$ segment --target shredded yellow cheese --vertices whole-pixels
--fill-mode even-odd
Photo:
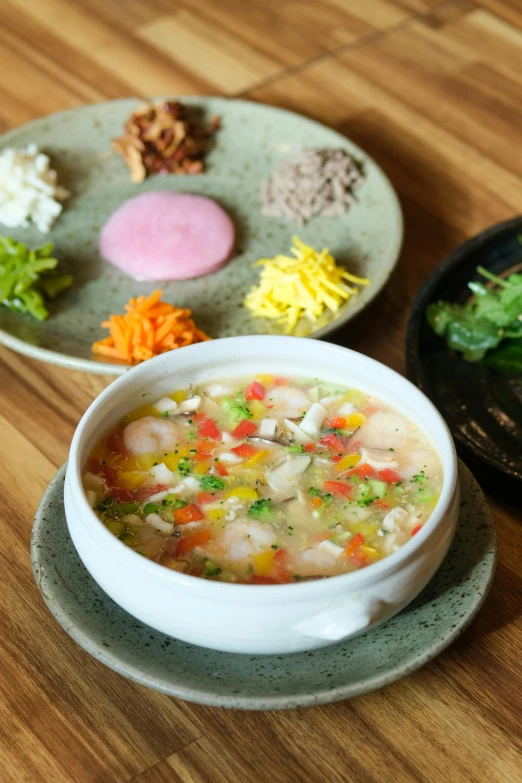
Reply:
[[[320,252],[302,242],[298,237],[294,236],[291,252],[294,256],[278,255],[271,259],[260,259],[254,266],[262,266],[259,285],[253,287],[245,299],[244,304],[254,315],[274,319],[279,323],[285,324],[285,332],[290,333],[301,317],[306,316],[314,322],[321,316],[326,308],[335,313],[344,302],[357,293],[358,289],[346,283],[366,285],[371,281],[351,274],[345,268],[338,266],[327,248]]]

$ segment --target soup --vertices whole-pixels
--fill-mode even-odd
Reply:
[[[437,502],[442,483],[442,468],[439,457],[422,431],[389,405],[358,390],[312,379],[308,380],[260,375],[248,378],[225,379],[175,391],[128,414],[94,448],[85,467],[83,482],[88,500],[107,529],[139,554],[174,570],[209,579],[246,584],[277,584],[337,575],[367,567],[402,547],[424,526]]]

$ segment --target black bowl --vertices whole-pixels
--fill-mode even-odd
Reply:
[[[477,266],[482,265],[498,276],[510,271],[519,271],[522,267],[522,216],[490,228],[467,241],[453,252],[434,272],[420,290],[413,304],[407,330],[406,349],[408,377],[431,399],[445,419],[458,445],[464,448],[464,457],[468,452],[514,479],[522,480],[522,377],[476,363],[466,362],[460,354],[448,348],[444,340],[433,332],[426,319],[426,310],[429,303],[441,300],[463,303],[472,295],[466,284],[472,280],[483,280],[476,271]]]

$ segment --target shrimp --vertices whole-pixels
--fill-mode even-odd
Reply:
[[[415,474],[419,474],[422,470],[427,477],[433,478],[437,476],[440,470],[436,456],[431,452],[426,449],[418,448],[409,450],[406,458],[406,462],[401,471],[403,478],[407,480],[411,480]]]
[[[277,387],[271,390],[266,401],[271,415],[281,418],[295,419],[300,418],[311,406],[312,402],[308,395],[299,389],[287,386],[283,387]]]
[[[268,551],[276,541],[276,533],[270,525],[258,521],[238,519],[229,523],[215,542],[223,552],[223,556],[230,561],[238,561]]]
[[[336,572],[339,567],[339,558],[343,553],[343,549],[328,541],[325,541],[314,547],[306,549],[298,555],[297,560],[300,573],[306,576],[321,574],[327,571]]]
[[[393,448],[395,449],[404,447],[414,434],[409,424],[400,416],[394,413],[378,412],[371,416],[356,432],[356,439],[371,448],[377,448],[386,449]]]
[[[123,433],[123,440],[125,447],[129,453],[134,454],[155,453],[173,451],[179,439],[179,431],[177,425],[168,419],[151,417],[144,417],[128,424]]]

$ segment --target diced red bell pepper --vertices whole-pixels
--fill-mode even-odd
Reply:
[[[224,465],[220,462],[217,462],[215,466],[217,471],[220,476],[225,477],[229,475],[228,471]]]
[[[413,536],[417,534],[422,528],[423,526],[422,524],[418,524],[418,525],[414,527],[411,533],[411,536]]]
[[[360,478],[367,478],[373,475],[373,468],[366,463],[362,464],[358,464],[354,469],[354,473]]]
[[[316,450],[314,449],[316,448],[314,443],[308,443],[304,445],[304,450],[306,453],[310,453]]]
[[[208,454],[200,452],[195,453],[197,454],[192,454],[191,457],[194,461],[199,462],[204,462],[209,460],[210,458]]]
[[[334,433],[329,433],[329,434],[320,439],[320,444],[325,446],[332,450],[333,452],[338,453],[343,452],[346,446],[347,440],[339,436]]]
[[[174,511],[174,517],[177,524],[186,524],[190,522],[202,520],[205,517],[200,508],[196,505],[191,503]]]
[[[279,376],[274,379],[274,385],[277,386],[287,386],[289,383],[288,379]]]
[[[155,494],[163,491],[167,489],[167,485],[159,484],[154,485],[148,485],[140,487],[135,491],[135,499],[141,503],[148,499],[151,496]]]
[[[123,455],[127,453],[123,442],[121,433],[117,432],[112,434],[107,440],[107,446],[111,452]]]
[[[101,465],[101,469],[102,473],[105,478],[108,485],[112,485],[116,481],[117,477],[118,470],[113,466],[106,463]]]
[[[194,446],[198,453],[209,456],[216,447],[216,444],[208,440],[202,440],[197,442]]]
[[[333,463],[337,463],[341,461],[342,457],[340,454],[335,454],[337,455],[332,456],[331,460]]]
[[[255,433],[257,429],[257,425],[249,419],[245,419],[240,422],[232,432],[232,436],[239,439],[243,439]]]
[[[347,423],[346,418],[342,417],[334,417],[331,422],[331,426],[336,429],[342,429],[346,427]]]
[[[211,418],[206,418],[205,420],[200,422],[198,428],[199,433],[200,437],[205,438],[209,438],[213,440],[220,440],[221,436],[220,432],[215,423]]]
[[[290,576],[288,566],[288,552],[284,549],[280,549],[275,553],[274,562],[269,576],[277,583],[286,583],[290,581]]]
[[[198,546],[202,545],[208,542],[213,538],[209,530],[203,530],[195,533],[191,535],[185,536],[178,540],[175,551],[175,555],[179,556],[184,554]]]
[[[205,567],[203,563],[193,563],[187,570],[186,572],[188,575],[200,577],[204,573]]]
[[[266,392],[265,388],[260,382],[254,381],[249,385],[245,389],[244,395],[246,400],[260,400],[264,399]]]
[[[222,497],[222,493],[206,491],[197,494],[196,497],[198,504],[203,505],[219,501]]]
[[[135,495],[130,491],[120,487],[113,487],[110,491],[110,496],[114,499],[119,503],[127,503],[131,502],[135,500]]]
[[[378,507],[383,509],[387,509],[390,508],[389,504],[384,501],[381,499],[377,499],[374,501],[374,505]]]
[[[388,468],[378,471],[378,478],[387,483],[395,483],[401,481],[401,477],[399,473],[395,470],[390,468]]]
[[[343,554],[345,557],[349,557],[354,555],[354,554],[360,545],[364,544],[364,538],[361,533],[357,533],[350,541],[345,548]]]
[[[194,422],[198,423],[203,421],[207,419],[207,415],[203,412],[199,412],[199,413],[191,415],[190,417]]]
[[[92,473],[95,475],[101,475],[103,471],[102,470],[102,464],[98,458],[90,457],[87,462],[87,471]]]
[[[231,449],[232,452],[245,459],[250,459],[257,454],[257,449],[250,445],[245,443]]]
[[[325,491],[332,494],[337,497],[341,497],[351,499],[352,487],[345,483],[340,481],[326,480],[324,483],[324,487]]]

